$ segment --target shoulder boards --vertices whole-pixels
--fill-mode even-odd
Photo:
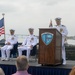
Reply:
[[[15,37],[17,35],[12,35]]]
[[[61,25],[64,27],[65,27],[65,25]]]
[[[35,36],[35,35],[34,34],[34,36]]]

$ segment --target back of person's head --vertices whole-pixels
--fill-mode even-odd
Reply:
[[[69,74],[70,75],[75,75],[75,66],[74,66]]]
[[[2,68],[0,68],[0,75],[5,75],[4,70],[3,72]]]
[[[28,69],[28,62],[26,56],[22,55],[22,56],[17,57],[16,62],[16,66],[18,71],[23,71]]]

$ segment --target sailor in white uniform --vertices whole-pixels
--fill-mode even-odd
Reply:
[[[29,59],[30,53],[30,49],[31,51],[36,44],[37,44],[37,40],[36,36],[33,35],[34,29],[33,28],[29,28],[29,31],[30,35],[26,37],[24,41],[20,47],[18,47],[18,53],[20,57],[22,55],[22,51],[26,50],[27,52],[26,53],[28,54],[26,54],[28,61]]]
[[[62,25],[61,22],[61,18],[59,17],[57,18],[55,18],[56,24],[58,24],[53,27],[56,28],[62,35],[62,53],[63,65],[67,64],[66,63],[66,58],[65,47],[65,43],[66,39],[65,41],[67,34],[68,36],[68,32],[66,26]],[[49,27],[52,27],[52,21],[51,21],[50,25],[51,24]]]
[[[10,35],[11,34],[9,38],[7,38],[6,42],[5,40],[5,44],[1,49],[1,60],[9,60],[10,54],[10,50],[13,49],[13,45],[17,43],[17,38],[14,34],[14,30],[12,28],[10,31]]]

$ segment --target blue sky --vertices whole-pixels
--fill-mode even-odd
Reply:
[[[69,33],[68,35],[70,35],[74,36],[75,34],[74,35],[75,31],[75,0],[0,0],[0,20],[2,17],[2,13],[5,13],[5,30],[7,35],[9,33],[9,29],[13,28],[14,30],[15,28],[16,34],[25,34],[25,35],[29,34],[28,32],[28,28],[31,27],[35,29],[35,35],[38,35],[39,33],[39,28],[48,28],[49,26],[50,19],[52,19],[53,24],[55,25],[55,20],[53,20],[57,17],[61,17],[62,19],[62,24],[66,25],[67,28]]]

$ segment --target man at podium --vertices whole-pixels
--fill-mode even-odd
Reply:
[[[62,18],[59,17],[55,18],[56,24],[54,27],[52,24],[52,20],[50,23],[49,27],[52,28],[56,28],[62,35],[62,53],[63,65],[66,65],[66,59],[65,46],[65,41],[66,37],[68,34],[68,32],[66,26],[61,24],[61,19]]]

